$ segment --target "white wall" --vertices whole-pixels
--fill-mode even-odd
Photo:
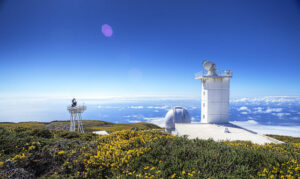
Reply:
[[[229,103],[230,81],[230,77],[203,77],[201,78],[202,82],[202,107],[201,122],[204,123],[228,123],[229,119]]]

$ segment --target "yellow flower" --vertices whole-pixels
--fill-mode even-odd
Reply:
[[[63,151],[60,151],[59,150],[58,155],[62,155],[66,152]]]
[[[175,172],[171,177],[172,179],[175,178],[176,174]]]
[[[32,145],[31,147],[30,145],[28,149],[29,151],[35,149],[36,147]]]
[[[182,171],[183,176],[186,172],[184,171]]]
[[[154,170],[156,168],[154,167],[153,167],[149,170]]]
[[[141,177],[143,175],[139,174],[136,174],[136,177]]]

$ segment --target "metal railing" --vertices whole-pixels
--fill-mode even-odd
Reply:
[[[77,105],[79,106],[71,107],[73,106],[68,106],[67,108],[70,113],[82,113],[87,109],[85,105]]]
[[[217,70],[216,72],[217,76],[212,76],[215,77],[232,77],[232,71],[228,70]],[[205,77],[209,77],[211,76],[206,74],[209,72],[205,71],[201,71],[197,73],[196,73],[194,77],[196,78]]]

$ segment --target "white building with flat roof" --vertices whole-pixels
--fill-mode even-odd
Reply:
[[[280,141],[272,138],[246,129],[233,124],[229,123],[229,107],[230,85],[230,80],[232,76],[232,72],[228,70],[226,71],[217,71],[216,65],[212,62],[208,61],[204,61],[202,64],[206,70],[205,72],[197,73],[194,79],[201,80],[202,84],[201,118],[201,123],[184,123],[175,121],[174,132],[172,133],[181,136],[186,135],[191,139],[199,138],[200,139],[212,139],[216,141],[234,141],[238,140],[249,141],[256,144],[277,143],[283,143]]]

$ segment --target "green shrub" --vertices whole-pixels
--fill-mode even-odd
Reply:
[[[33,129],[30,133],[31,136],[46,138],[48,138],[48,139],[53,137],[53,134],[49,131],[51,130],[45,129]]]
[[[59,130],[59,135],[58,136],[65,139],[75,139],[80,137],[80,134],[76,132],[71,132],[63,130],[61,130],[60,132]]]

